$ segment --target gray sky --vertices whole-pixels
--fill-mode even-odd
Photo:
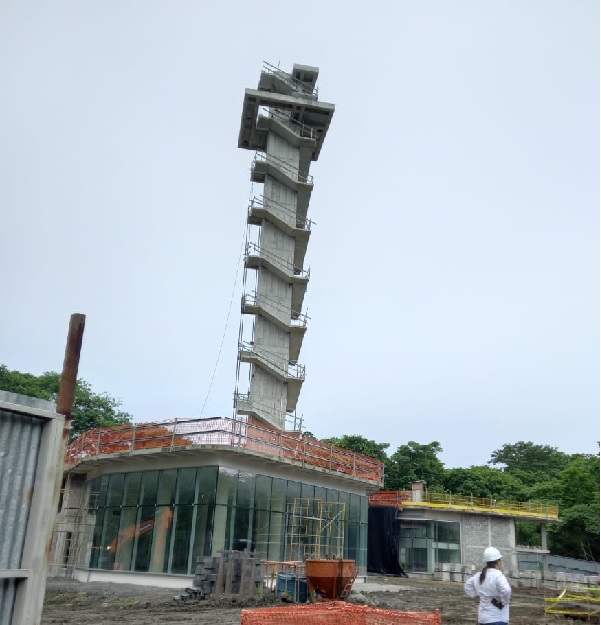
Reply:
[[[307,428],[320,437],[360,434],[395,448],[409,441],[441,441],[446,467],[484,464],[501,445],[522,440],[558,447],[561,451],[596,453],[599,436],[599,6],[593,0],[461,0],[285,3],[165,0],[81,2],[4,0],[0,5],[0,258],[3,304],[0,308],[0,360],[10,368],[35,373],[61,369],[69,315],[78,311],[88,315],[79,374],[97,390],[119,397],[137,421],[199,416],[211,381],[233,293],[233,303],[219,363],[203,416],[231,416],[242,275],[240,253],[249,196],[251,152],[236,148],[244,88],[255,88],[264,59],[289,71],[294,62],[320,67],[320,98],[337,106],[319,161],[311,167],[316,180],[309,215],[315,222],[307,257],[312,276],[305,302],[312,320],[300,354],[308,375],[298,404]]]

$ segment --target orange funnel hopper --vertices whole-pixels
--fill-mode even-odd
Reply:
[[[306,574],[309,584],[309,589],[317,592],[326,598],[333,600],[343,598],[350,592],[350,588],[356,577],[356,565],[354,560],[306,560]]]

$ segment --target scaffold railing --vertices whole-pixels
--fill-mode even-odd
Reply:
[[[142,450],[157,450],[168,452],[201,446],[215,446],[242,449],[272,458],[295,463],[335,474],[344,475],[375,485],[383,484],[384,464],[379,460],[304,436],[297,432],[287,432],[248,420],[221,417],[205,419],[191,419],[135,424],[90,430],[81,434],[68,447],[65,458],[66,468],[72,468],[86,460],[112,455],[130,455]]]
[[[253,160],[252,169],[254,170],[258,162],[270,164],[283,172],[283,173],[294,181],[309,185],[313,185],[313,176],[305,172],[301,172],[298,167],[295,166],[287,161],[273,155],[267,154],[263,152],[257,151]]]
[[[270,198],[269,199],[262,195],[258,196],[254,196],[249,203],[248,214],[251,215],[253,210],[262,208],[277,216],[279,212],[290,218],[291,222],[295,223],[297,229],[310,231],[313,221],[306,218],[305,219],[299,218],[296,212],[293,208],[284,205]]]
[[[289,363],[287,359],[279,354],[262,348],[251,342],[245,341],[239,341],[239,351],[242,352],[252,353],[255,357],[262,361],[270,367],[278,371],[284,377],[292,379],[305,380],[305,366],[297,363]]]
[[[314,128],[302,122],[291,117],[291,112],[288,110],[283,111],[276,108],[264,107],[259,107],[259,117],[271,118],[276,120],[281,124],[287,127],[300,138],[315,140],[316,138],[316,133]]]
[[[440,493],[432,492],[422,493],[420,501],[414,501],[412,491],[381,491],[369,496],[369,505],[392,506],[400,508],[413,507],[421,507],[486,512],[504,515],[543,518],[553,520],[558,519],[558,505],[549,503],[532,501],[524,502],[511,501],[491,498],[480,498],[449,493]]]
[[[296,91],[300,93],[318,97],[318,89],[311,86],[293,77],[288,73],[273,65],[267,62],[263,62],[263,71],[266,73],[271,74],[276,76],[289,85]]]
[[[246,258],[254,256],[264,259],[280,270],[285,274],[292,277],[306,279],[310,279],[310,268],[304,269],[300,267],[296,267],[293,263],[288,261],[258,245],[256,243],[248,242],[246,246]]]
[[[310,318],[304,313],[299,313],[296,318],[292,318],[292,313],[290,308],[280,301],[265,295],[260,295],[255,292],[253,294],[242,294],[242,312],[244,313],[247,307],[252,306],[260,307],[268,311],[272,310],[278,313],[286,324],[293,326],[306,327]]]

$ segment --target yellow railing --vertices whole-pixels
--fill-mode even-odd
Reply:
[[[382,491],[370,496],[370,505],[393,505],[401,508],[410,507],[421,507],[492,513],[512,516],[533,517],[558,520],[558,505],[539,502],[519,502],[503,500],[499,500],[492,498],[482,498],[446,493],[422,493],[422,501],[414,501],[411,491]]]

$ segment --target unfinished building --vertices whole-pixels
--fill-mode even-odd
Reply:
[[[308,321],[302,307],[310,274],[304,262],[311,230],[308,209],[313,183],[309,165],[319,156],[335,107],[318,99],[316,87],[318,68],[295,64],[290,73],[265,64],[256,89],[245,90],[238,145],[254,152],[250,180],[264,187],[251,201],[246,216],[248,225],[237,378],[232,417],[159,422],[87,431],[70,444],[66,459],[65,505],[80,500],[82,510],[62,510],[55,535],[53,568],[85,581],[99,580],[184,587],[191,581],[197,560],[232,550],[254,552],[264,561],[280,561],[329,553],[356,561],[359,575],[367,572],[367,495],[378,490],[384,481],[382,462],[301,435],[295,413],[306,370],[298,360]],[[301,511],[309,505],[324,517],[327,527],[309,523]]]

